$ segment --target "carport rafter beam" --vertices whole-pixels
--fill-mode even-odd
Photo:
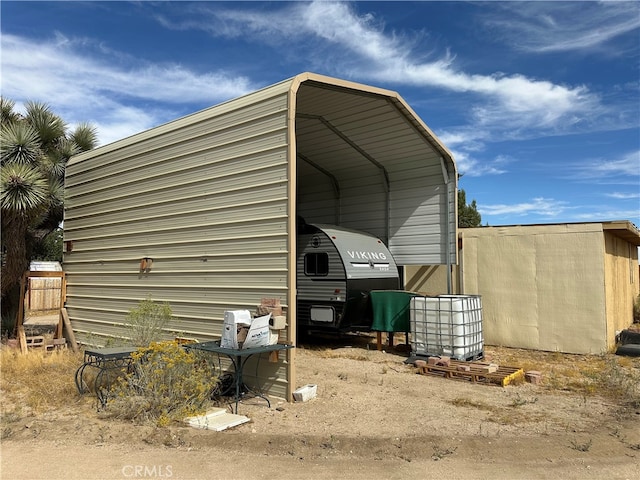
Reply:
[[[339,183],[337,179],[333,174],[316,163],[303,154],[298,152],[297,157],[317,170],[323,174],[329,179],[332,184],[337,201],[337,210],[336,215],[338,224],[340,223],[341,209],[341,192]]]
[[[339,137],[352,148],[358,152],[362,156],[379,169],[384,179],[383,183],[385,189],[385,193],[389,193],[390,189],[390,182],[388,173],[385,167],[358,145],[354,142],[341,131],[325,118],[320,115],[307,114],[298,112],[296,114],[297,117],[320,121],[324,125]]]
[[[453,161],[450,153],[439,144],[433,137],[433,133],[427,129],[421,128],[415,121],[411,121],[407,116],[407,112],[406,107],[402,106],[397,100],[395,101],[390,98],[387,98],[387,103],[393,107],[400,115],[407,125],[411,127],[416,134],[431,148],[439,152],[442,160],[443,160],[443,156],[449,158]],[[413,117],[412,111],[408,113]],[[446,166],[444,170],[447,170]]]
[[[329,178],[334,188],[335,193],[337,198],[340,198],[341,193],[340,192],[340,187],[339,183],[337,179],[333,174],[316,163],[303,154],[297,152],[297,156],[305,162],[319,171]]]

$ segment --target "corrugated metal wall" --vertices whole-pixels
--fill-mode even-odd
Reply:
[[[166,337],[178,335],[208,340],[220,336],[224,310],[255,308],[263,297],[277,298],[287,306],[288,235],[286,219],[288,215],[287,91],[272,89],[266,95],[262,92],[193,115],[75,158],[66,169],[65,244],[73,250],[65,254],[64,265],[68,281],[67,308],[79,341],[103,346],[128,334],[123,325],[128,310],[148,295],[158,302],[169,302],[173,310],[173,319]],[[145,257],[154,260],[149,272],[140,272],[140,261]],[[284,398],[287,387],[275,385],[274,393]],[[283,366],[268,365],[269,369],[276,371]],[[279,374],[279,383],[287,376]]]
[[[443,155],[427,140],[428,130],[400,99],[365,93],[350,93],[334,88],[325,88],[312,83],[299,88],[295,131],[298,139],[298,211],[308,223],[328,223],[368,232],[382,239],[389,247],[399,265],[418,264],[447,264],[447,251],[453,264],[456,260],[456,201],[457,175],[453,161],[443,161]]]
[[[455,165],[451,156],[396,93],[312,74],[302,74],[272,86],[73,158],[67,168],[65,216],[65,270],[68,275],[67,308],[79,341],[101,346],[126,335],[125,318],[128,311],[149,295],[156,301],[169,301],[175,314],[167,334],[208,340],[220,336],[224,310],[255,308],[263,297],[278,298],[284,306],[295,310],[295,273],[292,269],[294,212],[307,217],[308,222],[327,222],[369,232],[389,243],[399,264],[446,262],[447,233],[455,255]],[[151,271],[139,271],[142,258],[153,259]],[[296,337],[293,317],[285,337]],[[260,367],[281,373],[282,364]],[[277,391],[286,382],[284,374],[274,387]],[[295,377],[291,366],[288,379]],[[450,183],[444,182],[448,170]]]

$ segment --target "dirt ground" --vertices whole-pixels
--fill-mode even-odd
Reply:
[[[96,412],[95,398],[77,396],[70,399],[67,407],[51,414],[3,420],[1,475],[2,480],[170,478],[175,479],[441,479],[640,479],[640,411],[622,408],[611,401],[526,383],[503,388],[416,374],[416,369],[405,363],[406,353],[376,351],[373,338],[351,338],[329,346],[306,345],[297,349],[297,385],[317,384],[317,397],[307,402],[287,403],[273,399],[270,409],[261,398],[245,399],[238,410],[252,421],[220,433],[178,425],[165,428],[138,426],[107,418]],[[485,353],[498,363],[504,351],[487,347]]]

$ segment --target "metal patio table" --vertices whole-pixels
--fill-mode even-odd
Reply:
[[[76,370],[75,377],[75,383],[79,393],[83,394],[89,391],[86,383],[83,377],[87,366],[98,370],[94,383],[94,389],[99,403],[102,408],[106,407],[107,400],[111,382],[108,373],[114,370],[128,370],[131,366],[133,359],[131,355],[139,349],[136,347],[130,346],[126,347],[98,348],[85,348],[83,364]],[[104,378],[105,380],[104,385],[102,385]]]
[[[294,348],[294,345],[282,344],[276,344],[244,349],[224,348],[220,346],[220,341],[210,341],[211,342],[185,344],[185,348],[192,350],[200,350],[206,352],[224,355],[229,358],[234,368],[233,375],[234,379],[235,393],[234,397],[235,403],[235,409],[234,413],[238,413],[238,404],[244,388],[250,391],[257,396],[265,400],[270,408],[270,400],[264,395],[251,389],[244,384],[243,377],[243,370],[248,360],[253,356],[265,353],[277,352]]]

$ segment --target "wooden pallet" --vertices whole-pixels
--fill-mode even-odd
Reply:
[[[498,366],[497,371],[489,373],[484,369],[491,364],[478,362],[468,362],[451,360],[449,366],[445,366],[429,365],[419,368],[420,373],[426,375],[438,376],[449,379],[469,381],[473,383],[481,383],[495,385],[499,385],[504,387],[512,383],[524,381],[525,374],[523,369],[518,367]],[[470,371],[463,371],[458,369],[459,366],[465,366],[470,367]]]

